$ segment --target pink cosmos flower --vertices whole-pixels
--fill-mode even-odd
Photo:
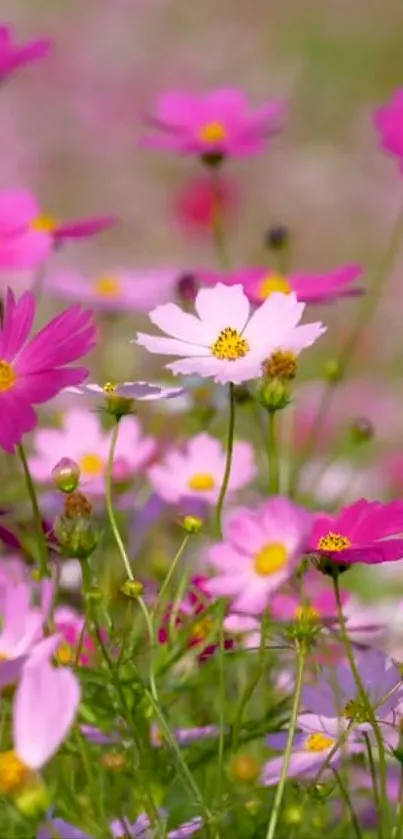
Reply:
[[[349,720],[324,717],[313,714],[301,714],[298,719],[298,727],[301,733],[297,734],[294,743],[294,749],[288,769],[288,778],[313,778],[319,771],[326,759],[329,766],[337,768],[345,754],[356,754],[365,750],[365,742],[359,740],[359,732],[351,730],[343,740],[343,749],[338,748],[330,758],[332,751],[349,724]],[[263,767],[261,781],[264,786],[271,786],[277,784],[280,779],[284,758],[281,756],[270,759]],[[287,732],[285,731],[268,738],[268,744],[277,749],[284,749],[287,738]]]
[[[58,297],[86,303],[97,309],[109,311],[144,311],[148,312],[150,308],[162,302],[172,299],[179,274],[179,270],[166,268],[162,269],[139,271],[132,271],[120,270],[103,272],[90,279],[74,270],[68,270],[52,273],[45,279],[44,286],[48,292]]]
[[[24,784],[31,774],[37,772],[52,758],[67,735],[76,715],[80,700],[80,684],[75,674],[66,668],[54,669],[47,660],[32,663],[25,671],[17,689],[13,705],[13,735],[14,751],[0,752],[0,788],[10,794]]]
[[[2,190],[0,194],[0,269],[29,269],[34,268],[44,262],[51,253],[53,242],[51,233],[42,226],[37,224],[39,212],[35,198],[26,190]]]
[[[257,615],[262,613],[268,604],[272,593],[282,585],[293,573],[304,549],[310,526],[311,515],[285,498],[278,497],[265,502],[256,509],[240,508],[224,522],[224,541],[210,547],[207,553],[207,560],[213,567],[217,575],[206,582],[205,588],[212,597],[232,597],[232,611]]]
[[[170,503],[175,503],[186,497],[197,498],[213,506],[217,502],[224,475],[226,457],[224,448],[220,442],[206,433],[201,433],[190,439],[182,450],[175,448],[168,451],[162,463],[153,465],[148,471],[148,476],[154,489],[161,498]],[[252,446],[248,443],[239,441],[234,444],[232,465],[229,483],[229,494],[247,485],[255,477],[257,470]]]
[[[92,492],[103,494],[105,487],[105,473],[111,442],[111,432],[103,430],[99,416],[82,408],[73,408],[65,414],[61,428],[37,429],[34,439],[35,454],[28,459],[32,476],[38,481],[50,483],[52,469],[62,456],[66,456],[77,462],[80,469],[82,483]],[[156,449],[156,441],[151,437],[143,436],[141,425],[136,416],[122,418],[117,442],[113,476],[116,481],[129,480],[149,462]]]
[[[13,44],[12,39],[12,32],[9,27],[2,25],[0,28],[0,83],[4,81],[10,74],[24,66],[35,62],[45,57],[51,46],[51,41],[45,38],[33,40],[20,45]]]
[[[17,302],[12,292],[8,289],[4,322],[0,329],[0,446],[11,453],[20,442],[24,434],[32,430],[37,424],[37,418],[32,406],[50,400],[66,387],[79,384],[88,375],[84,367],[73,368],[66,366],[89,352],[95,344],[95,330],[91,312],[83,310],[78,306],[72,306],[53,319],[28,342],[28,337],[33,323],[36,307],[35,296],[30,292],[25,292]]]
[[[332,586],[328,585],[324,577],[313,571],[304,575],[303,584],[303,600],[298,593],[291,590],[275,594],[270,603],[270,612],[275,620],[290,621],[297,619],[309,619],[313,621],[331,621],[337,619],[337,606],[335,594]],[[349,598],[348,592],[341,592],[342,602],[346,603]]]
[[[2,621],[2,628],[0,634],[0,687],[17,682],[28,662],[35,659],[50,657],[58,647],[60,639],[58,635],[53,635],[44,639],[43,632],[43,625],[49,610],[49,600],[40,607],[32,605],[33,591],[27,583],[3,580],[0,595],[0,609]]]
[[[55,627],[60,637],[60,642],[57,650],[56,657],[57,661],[61,664],[75,664],[78,647],[80,644],[81,650],[78,662],[81,666],[88,667],[94,660],[96,652],[95,646],[89,633],[86,630],[81,640],[81,637],[84,625],[84,617],[68,606],[58,606],[54,611],[53,618]]]
[[[270,102],[256,109],[252,109],[242,91],[230,88],[216,90],[200,96],[180,91],[172,91],[162,94],[157,100],[149,125],[156,130],[143,138],[143,144],[151,148],[163,149],[185,155],[200,156],[207,162],[218,163],[225,157],[244,157],[257,154],[263,151],[269,137],[281,130],[284,117],[284,104],[278,101]]]
[[[63,244],[66,240],[73,239],[81,239],[90,238],[109,229],[117,223],[117,216],[107,215],[109,216],[92,216],[80,219],[72,220],[64,223],[60,223],[50,217],[43,216],[42,219],[44,225],[48,224],[53,237],[55,246]],[[40,224],[41,216],[37,223]]]
[[[403,558],[403,503],[399,501],[384,504],[375,501],[371,502],[362,499],[349,506],[344,507],[338,515],[318,515],[313,525],[309,541],[309,551],[323,555],[343,564],[357,563],[374,564],[395,561]],[[389,538],[398,536],[401,538]]]
[[[403,89],[399,89],[394,92],[390,101],[376,110],[373,115],[374,125],[378,131],[382,149],[397,157],[402,165],[403,161]]]
[[[227,286],[220,284],[212,288],[199,290],[195,299],[196,315],[186,313],[173,303],[159,306],[150,313],[150,320],[170,337],[159,337],[141,333],[137,334],[137,343],[153,353],[174,356],[183,356],[182,360],[165,365],[175,374],[197,374],[204,377],[213,377],[215,381],[222,383],[241,383],[261,376],[261,363],[277,350],[291,352],[296,355],[304,348],[312,345],[325,330],[320,322],[299,326],[305,305],[298,302],[295,295],[273,294],[251,315],[251,306],[241,286]]]
[[[285,294],[294,293],[299,301],[309,303],[329,302],[341,297],[361,295],[364,291],[360,288],[350,286],[354,281],[362,275],[362,268],[358,265],[350,265],[325,273],[306,273],[294,274],[286,277],[266,267],[245,269],[232,272],[197,271],[196,274],[202,283],[211,286],[220,282],[230,286],[240,284],[251,302],[260,304],[276,291]]]

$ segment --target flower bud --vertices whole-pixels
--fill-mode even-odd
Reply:
[[[135,579],[133,580],[128,579],[123,584],[119,590],[126,596],[130,598],[136,599],[143,594],[144,586],[140,581]]]
[[[261,766],[254,756],[247,753],[240,753],[233,758],[230,765],[230,771],[233,777],[234,777],[238,780],[245,782],[251,782],[256,780],[260,773]]]
[[[290,237],[290,231],[286,226],[278,224],[280,225],[275,225],[269,228],[266,234],[266,244],[270,249],[275,250],[281,250],[287,247],[289,243]]]
[[[68,518],[74,519],[79,517],[84,518],[90,518],[92,514],[92,505],[91,503],[85,494],[79,491],[75,491],[67,495],[64,504],[64,515]]]
[[[310,560],[321,573],[334,579],[338,577],[352,566],[348,563],[339,561],[334,561],[331,554],[328,554],[320,552],[313,552],[304,556],[304,559]]]
[[[78,464],[73,460],[67,457],[64,457],[60,459],[51,472],[52,482],[55,488],[64,493],[72,493],[78,486],[80,478],[80,469]]]
[[[342,369],[340,363],[337,359],[329,359],[324,366],[323,375],[326,380],[330,382],[337,382],[341,380],[342,376]]]
[[[64,555],[73,558],[84,560],[91,556],[100,541],[101,535],[99,528],[91,518],[82,516],[72,517],[63,515],[56,518],[54,525],[54,532]]]
[[[177,278],[176,285],[176,291],[180,301],[187,303],[193,303],[195,299],[198,288],[198,284],[196,276],[191,273],[184,273]]]
[[[262,380],[258,386],[257,395],[258,400],[267,411],[272,412],[285,408],[290,403],[290,394],[288,385],[278,379],[274,379],[270,381]]]
[[[204,523],[202,519],[197,516],[187,515],[183,518],[182,523],[183,529],[190,534],[195,534],[199,533]]]
[[[359,417],[355,419],[350,428],[350,433],[352,442],[358,445],[369,441],[373,439],[375,431],[374,427],[370,420],[365,417]]]

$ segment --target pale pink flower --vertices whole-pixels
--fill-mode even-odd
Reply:
[[[25,190],[2,190],[0,194],[0,269],[29,269],[38,267],[48,258],[52,250],[53,240],[50,232],[37,224],[37,220],[39,212],[37,202],[33,195]]]
[[[14,583],[10,581],[2,584],[0,599],[0,609],[2,621],[2,628],[0,634],[0,687],[16,682],[20,677],[29,660],[50,657],[58,647],[59,641],[59,635],[54,635],[44,638],[43,625],[49,610],[50,602],[47,591],[43,590],[42,606],[32,605],[33,597],[33,591],[28,583],[22,582]]]
[[[244,612],[254,615],[261,614],[269,603],[272,594],[293,574],[302,555],[309,532],[312,516],[285,498],[277,497],[262,504],[256,509],[240,508],[224,522],[224,541],[212,546],[207,552],[207,561],[215,570],[216,576],[206,581],[205,588],[212,597],[230,597],[232,601],[232,612]]]
[[[103,430],[99,415],[87,411],[81,408],[73,408],[65,414],[61,428],[53,428],[39,429],[35,432],[34,441],[35,454],[29,458],[29,466],[34,479],[40,482],[51,482],[51,471],[60,458],[66,456],[77,462],[80,468],[82,482],[95,493],[104,492],[106,466],[111,444],[111,432]],[[115,480],[129,480],[148,463],[155,451],[156,443],[152,437],[143,435],[140,423],[136,417],[130,416],[121,420],[114,462],[113,476]]]
[[[220,442],[206,433],[200,433],[189,440],[183,449],[175,448],[169,450],[161,463],[153,465],[147,472],[153,488],[161,498],[170,503],[175,503],[183,498],[190,497],[197,498],[209,504],[216,505],[223,480],[226,460],[225,450]],[[233,457],[228,490],[230,494],[242,488],[252,481],[257,471],[253,448],[249,443],[238,441],[234,445]]]
[[[169,337],[164,337],[138,333],[136,342],[152,353],[173,356],[183,356],[182,360],[165,365],[175,374],[198,374],[204,377],[212,377],[219,383],[241,383],[261,376],[261,363],[277,350],[292,352],[296,355],[304,348],[312,345],[325,330],[320,322],[298,326],[306,305],[298,302],[295,294],[273,294],[251,315],[251,306],[241,286],[227,286],[219,284],[213,288],[199,290],[195,299],[195,315],[182,311],[179,306],[172,303],[159,306],[150,313],[150,320]]]
[[[72,299],[76,301],[85,302],[97,309],[111,311],[149,311],[151,307],[172,299],[174,295],[175,286],[180,273],[177,269],[171,268],[132,271],[119,269],[115,270],[108,270],[91,277],[86,276],[75,270],[68,270],[52,272],[45,278],[44,287],[50,294],[65,299]]]

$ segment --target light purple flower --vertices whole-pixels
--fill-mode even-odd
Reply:
[[[93,839],[95,838],[84,831],[61,818],[55,818],[49,817],[37,830],[36,839]]]
[[[60,636],[56,634],[43,638],[43,625],[49,610],[50,601],[40,607],[32,605],[33,591],[27,583],[23,582],[16,583],[9,581],[3,584],[0,594],[0,608],[2,620],[2,628],[0,634],[0,688],[18,681],[25,667],[30,660],[50,658],[56,650],[60,642]]]
[[[338,719],[318,716],[314,714],[301,714],[298,719],[298,727],[300,731],[295,738],[290,762],[288,770],[288,777],[312,778],[318,773],[347,728],[349,721],[345,719]],[[343,748],[337,748],[329,761],[329,766],[337,767],[344,756],[361,752],[365,749],[365,743],[359,740],[359,734],[352,729],[343,739]],[[262,784],[269,786],[277,784],[280,780],[284,759],[284,755],[270,759],[264,766],[261,777]],[[268,738],[268,743],[272,748],[284,750],[288,732],[284,731]]]
[[[146,401],[157,401],[161,399],[171,399],[184,394],[186,389],[180,387],[170,388],[147,382],[141,381],[135,382],[126,382],[119,384],[106,383],[103,387],[95,383],[90,383],[79,386],[66,389],[66,392],[76,395],[101,398],[105,400],[115,396],[131,400]]]

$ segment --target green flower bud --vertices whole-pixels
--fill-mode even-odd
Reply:
[[[144,589],[144,585],[140,581],[136,580],[132,580],[128,579],[123,584],[120,589],[123,594],[130,598],[136,599],[142,595]]]
[[[78,486],[80,478],[80,469],[78,464],[73,460],[67,457],[63,457],[58,462],[53,469],[51,474],[52,482],[56,489],[64,493],[72,493]]]
[[[73,558],[84,560],[91,556],[100,541],[101,533],[99,528],[92,519],[81,516],[71,518],[65,515],[56,518],[54,525],[54,532],[64,555]]]
[[[188,515],[182,519],[182,525],[185,531],[190,534],[195,534],[199,533],[204,523],[202,519],[196,516]]]

